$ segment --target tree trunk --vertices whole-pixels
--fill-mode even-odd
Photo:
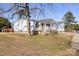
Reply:
[[[30,37],[31,34],[30,27],[30,20],[28,16],[27,19],[27,33]]]
[[[26,12],[27,16],[26,14],[27,22],[27,33],[29,37],[31,35],[30,26],[30,20],[29,9],[29,5],[30,4],[26,3]]]

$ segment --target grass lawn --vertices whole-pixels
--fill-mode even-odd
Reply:
[[[38,35],[34,36],[36,35],[29,37],[28,38],[25,34],[15,33],[0,33],[0,55],[10,55],[8,56],[13,55],[17,56],[17,55],[21,56],[28,55],[26,56],[30,55],[30,56],[34,55],[38,55],[38,56],[42,55],[46,56],[51,55],[51,56],[56,55],[73,55],[75,51],[71,49],[70,42],[73,36],[73,34],[71,33],[63,33],[51,35]]]

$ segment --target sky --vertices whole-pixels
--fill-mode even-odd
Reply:
[[[45,8],[43,10],[44,14],[41,13],[40,12],[39,9],[37,12],[37,16],[39,13],[41,14],[40,15],[38,19],[38,20],[41,19],[47,19],[51,18],[55,20],[55,21],[59,21],[62,20],[62,19],[66,13],[67,11],[71,11],[76,18],[75,17],[76,22],[77,20],[79,24],[79,4],[75,3],[76,4],[70,3],[53,3],[53,5],[48,7],[47,6],[45,3],[41,3],[47,7],[43,7]],[[0,8],[4,8],[2,9],[7,10],[14,4],[7,3],[0,3]],[[0,15],[1,16],[3,16],[7,18],[12,22],[15,22],[17,20],[16,17],[16,15],[14,19],[10,19],[10,17],[12,13],[11,11],[10,13],[8,13]],[[30,2],[29,7],[32,8],[37,7],[41,8],[39,4],[37,3],[33,3],[31,4]],[[34,16],[34,15],[36,11],[36,10],[32,12],[31,15],[31,19],[36,19],[38,18]]]

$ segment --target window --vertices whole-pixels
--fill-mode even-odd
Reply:
[[[42,22],[42,27],[44,25]]]
[[[50,24],[46,24],[46,26],[50,26]]]
[[[50,24],[46,24],[47,28],[47,30],[50,30]]]
[[[38,22],[36,22],[36,29],[39,25]]]

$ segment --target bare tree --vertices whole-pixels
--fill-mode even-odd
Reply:
[[[22,4],[24,3],[16,3],[18,4],[13,4],[13,5],[9,10],[5,11],[1,9],[1,13],[5,13],[9,12],[13,10],[14,12],[13,14],[12,12],[12,17],[10,18],[14,18],[14,17],[16,14],[20,16],[17,17],[21,19],[23,16],[27,18],[27,27],[28,31],[27,32],[29,33],[26,33],[30,36],[31,35],[30,28],[30,17],[29,8],[29,4],[28,3]]]
[[[4,13],[13,11],[11,19],[12,17],[13,19],[16,14],[19,16],[17,17],[21,19],[22,18],[26,18],[27,20],[26,19],[27,23],[28,32],[27,30],[29,37],[31,35],[30,24],[30,16],[31,12],[35,12],[33,11],[36,10],[34,11],[39,10],[39,12],[37,18],[35,14],[36,19],[38,19],[40,14],[40,13],[44,16],[46,17],[45,11],[47,7],[48,8],[50,6],[52,7],[49,8],[50,10],[54,8],[52,6],[54,5],[52,4],[40,4],[39,3],[40,7],[37,7],[29,8],[29,3],[17,3],[13,4],[13,5],[9,10],[5,11],[3,9],[3,12],[1,8],[1,12]],[[33,13],[36,14],[37,14],[37,12]]]

